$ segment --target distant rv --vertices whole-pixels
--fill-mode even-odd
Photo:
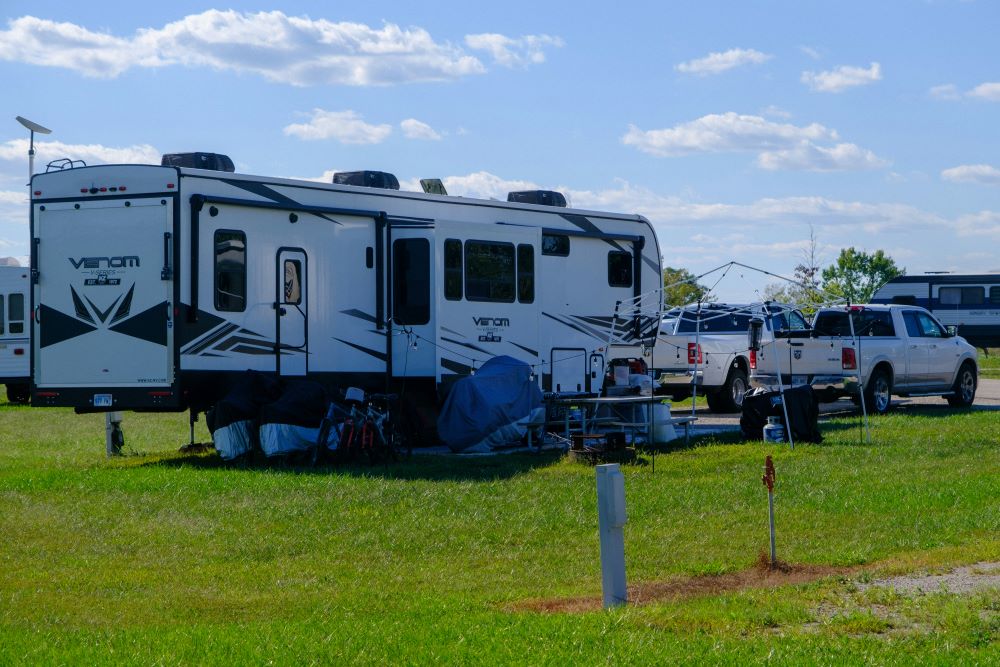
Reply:
[[[6,385],[8,401],[12,403],[27,403],[29,399],[30,366],[30,326],[28,315],[30,299],[29,268],[20,266],[2,265],[0,269],[0,383]]]
[[[917,276],[900,276],[883,285],[872,298],[872,303],[903,304],[918,305],[931,311],[943,324],[956,326],[958,334],[963,337],[971,344],[980,348],[1000,347],[1000,273],[994,274],[928,274]]]

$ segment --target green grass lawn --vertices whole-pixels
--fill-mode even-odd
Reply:
[[[126,415],[127,457],[104,459],[103,416],[0,405],[0,664],[213,664],[460,663],[597,664],[752,663],[815,664],[1000,664],[1000,592],[903,596],[886,589],[858,589],[858,582],[896,573],[1000,560],[1000,412],[956,412],[943,408],[872,419],[873,444],[863,444],[856,420],[842,419],[823,424],[825,443],[788,449],[722,437],[656,458],[655,474],[648,465],[625,466],[628,512],[626,554],[630,584],[740,572],[751,567],[767,544],[766,492],[760,481],[765,454],[775,455],[778,555],[784,562],[857,569],[808,583],[666,599],[606,612],[530,612],[531,601],[601,596],[594,471],[551,454],[485,457],[417,457],[389,468],[309,469],[222,466],[214,455],[182,455],[176,449],[187,441],[186,415]]]
[[[980,376],[985,378],[1000,379],[1000,349],[988,349],[988,355],[981,350],[979,351],[978,360],[980,371]]]

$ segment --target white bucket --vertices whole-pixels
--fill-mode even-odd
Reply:
[[[664,401],[653,404],[653,411],[652,415],[654,424],[653,429],[653,442],[660,443],[665,443],[676,439],[677,437],[673,424],[663,424],[657,423],[666,421],[671,418],[669,402]]]

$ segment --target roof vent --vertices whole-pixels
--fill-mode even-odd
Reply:
[[[399,183],[396,177],[391,173],[379,171],[355,171],[351,172],[339,172],[334,174],[332,181],[335,184],[358,186],[395,190],[399,190]]]
[[[539,190],[508,192],[507,201],[511,202],[551,206],[564,207],[567,205],[564,195],[557,191]]]
[[[447,195],[446,189],[441,179],[435,178],[430,179],[420,179],[421,186],[424,193],[443,195]]]
[[[202,152],[191,152],[187,153],[163,154],[161,162],[162,166],[182,167],[228,172],[235,172],[233,161],[227,156],[222,154]]]

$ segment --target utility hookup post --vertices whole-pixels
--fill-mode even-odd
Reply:
[[[767,487],[768,493],[769,515],[770,556],[770,565],[772,569],[776,566],[776,555],[775,530],[773,492],[775,480],[775,471],[771,455],[767,455],[765,463],[765,473],[762,479],[763,484]]]
[[[122,447],[124,443],[124,437],[121,428],[122,416],[122,412],[106,412],[106,454],[108,458],[120,455]]]
[[[627,604],[627,594],[625,568],[623,527],[627,521],[625,502],[624,476],[617,464],[596,465],[596,472],[602,576],[603,600],[604,609]]]

